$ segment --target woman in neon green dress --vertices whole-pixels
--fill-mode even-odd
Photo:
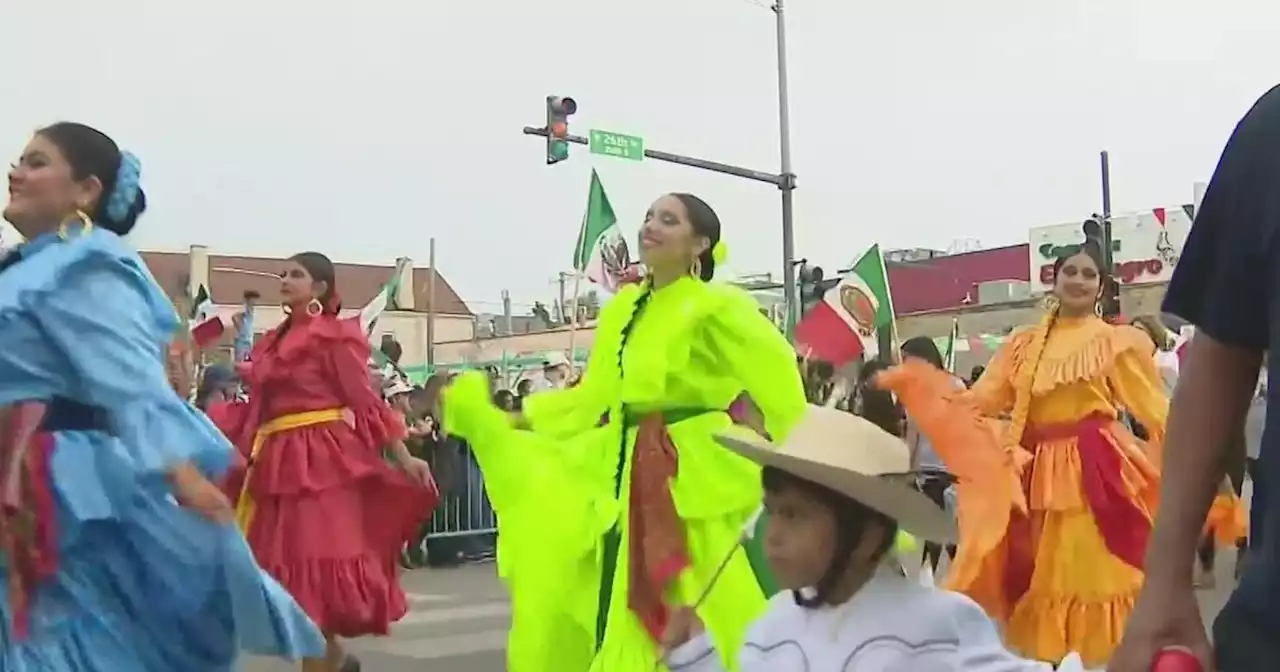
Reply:
[[[508,416],[491,405],[483,375],[463,375],[445,395],[445,429],[468,440],[481,466],[499,521],[499,571],[512,593],[513,625],[508,644],[508,670],[519,672],[651,672],[658,668],[660,640],[670,608],[695,604],[761,504],[760,467],[718,447],[710,437],[734,423],[727,409],[745,393],[759,410],[764,431],[776,439],[785,436],[806,409],[806,398],[792,347],[744,290],[709,282],[723,256],[719,220],[708,204],[690,194],[667,194],[652,204],[640,233],[641,259],[649,271],[644,283],[624,288],[602,311],[586,372],[576,388],[536,393],[525,400],[522,416]],[[697,611],[720,651],[738,651],[748,625],[764,611],[766,599],[745,552],[735,554]]]

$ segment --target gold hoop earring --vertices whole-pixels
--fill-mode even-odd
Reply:
[[[1104,312],[1102,303],[1100,300],[1095,302],[1095,313],[1097,317],[1102,317]]]
[[[79,224],[82,228],[82,233],[89,233],[92,229],[94,225],[93,221],[84,210],[77,209],[73,216],[63,220],[59,225],[57,232],[59,237],[65,241],[70,235],[70,225],[73,221]]]
[[[699,257],[695,257],[690,266],[690,274],[692,277],[700,279],[701,275],[702,265]]]
[[[306,310],[307,314],[312,317],[316,317],[322,314],[324,309],[323,305],[318,299],[314,298],[307,303]]]
[[[1052,294],[1048,294],[1045,298],[1043,304],[1046,312],[1055,312],[1059,307],[1060,303],[1058,298]]]
[[[286,303],[281,305],[282,312],[287,316],[291,315],[293,311],[292,306]]]

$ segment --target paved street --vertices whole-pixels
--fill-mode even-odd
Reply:
[[[503,650],[510,609],[492,563],[452,569],[419,570],[405,574],[403,578],[412,603],[412,612],[394,628],[391,637],[356,640],[348,643],[352,650],[361,656],[366,672],[497,672],[505,669]],[[1217,589],[1199,591],[1202,610],[1208,622],[1221,608],[1233,584],[1231,578],[1235,552],[1225,550],[1217,562]],[[287,663],[261,659],[250,659],[243,672],[286,672],[298,668]]]
[[[504,647],[509,622],[510,608],[504,592],[495,574],[495,564],[481,564],[452,569],[418,570],[404,574],[402,578],[411,602],[411,612],[395,626],[387,638],[366,638],[348,642],[348,647],[362,659],[365,672],[499,672],[505,669]],[[244,672],[282,672],[297,670],[297,666],[275,660],[252,658],[244,668]]]

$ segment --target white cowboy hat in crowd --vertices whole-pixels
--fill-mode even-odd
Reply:
[[[399,378],[395,378],[385,382],[382,389],[383,394],[385,398],[389,399],[399,394],[407,393],[413,391],[413,387],[405,380]]]
[[[835,491],[863,504],[896,521],[905,532],[922,539],[942,543],[956,543],[957,525],[948,513],[914,487],[908,447],[902,440],[891,435],[869,421],[845,411],[810,405],[805,415],[782,444],[775,445],[747,428],[735,427],[716,436],[717,441],[734,452],[763,466],[776,468]]]
[[[572,365],[565,353],[558,351],[549,351],[544,358],[543,365],[544,368],[552,368],[562,366],[572,368]]]

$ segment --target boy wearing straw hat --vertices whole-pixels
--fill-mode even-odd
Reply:
[[[771,600],[767,613],[753,624],[738,657],[741,672],[943,672],[1040,672],[1054,669],[1050,664],[1020,659],[1005,648],[994,625],[977,604],[960,594],[925,586],[891,569],[889,561],[899,531],[940,543],[954,543],[957,529],[951,517],[915,488],[907,445],[865,419],[839,410],[813,406],[785,443],[776,445],[752,432],[733,429],[716,437],[724,447],[762,465],[765,508],[769,511],[764,544],[767,559],[783,590]],[[724,668],[692,609],[674,615],[666,639],[666,666],[673,672],[715,672]],[[1064,660],[1058,670],[1084,670],[1075,654]]]

